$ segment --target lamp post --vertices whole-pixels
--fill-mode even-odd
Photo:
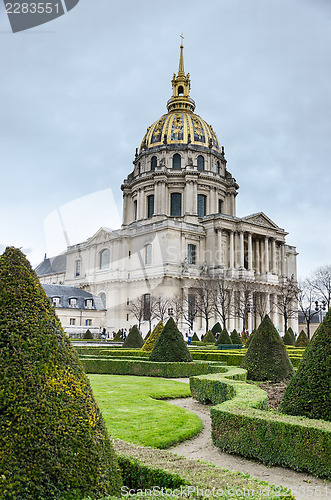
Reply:
[[[315,311],[319,313],[319,322],[322,322],[322,311],[325,311],[326,309],[326,302],[324,299],[322,302],[318,302],[316,299],[315,304]]]

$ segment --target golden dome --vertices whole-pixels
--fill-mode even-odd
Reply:
[[[172,82],[173,94],[167,104],[168,113],[164,115],[160,118],[148,128],[140,147],[140,152],[165,145],[186,145],[190,144],[216,151],[222,155],[222,151],[218,139],[211,126],[204,121],[199,115],[194,114],[195,106],[194,100],[190,98],[189,94],[190,88],[190,81],[189,74],[185,74],[184,70],[183,49],[183,44],[180,45],[180,57],[178,74],[173,76]]]

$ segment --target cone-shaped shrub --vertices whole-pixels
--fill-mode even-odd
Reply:
[[[117,461],[99,409],[95,401],[87,378],[75,350],[67,339],[53,308],[29,263],[19,250],[11,247],[0,258],[0,469],[1,473],[0,488],[0,500],[80,499],[89,495],[93,497],[119,494],[121,482]]]
[[[150,335],[146,338],[141,350],[145,352],[152,352],[153,349],[156,341],[164,327],[164,326],[161,320],[155,327]]]
[[[208,331],[205,335],[202,340],[204,343],[208,343],[213,344],[217,341],[216,340],[212,332],[210,331]]]
[[[299,335],[296,341],[295,346],[295,347],[299,347],[304,348],[308,346],[309,342],[308,336],[307,335],[304,330],[302,330]]]
[[[150,361],[165,362],[191,362],[192,358],[186,343],[182,335],[179,331],[172,317],[170,317],[158,338],[157,339],[154,347],[149,359]]]
[[[212,328],[211,330],[213,334],[215,337],[215,339],[217,334],[222,332],[222,328],[219,322],[217,322]]]
[[[290,326],[287,330],[287,331],[290,335],[292,338],[294,344],[296,339],[295,336],[295,335],[292,328]]]
[[[195,331],[192,338],[192,341],[197,342],[201,341],[200,340]]]
[[[245,343],[245,347],[248,348],[253,337],[256,332],[256,330],[253,330],[249,337],[248,336],[246,332],[244,331],[242,335],[242,339],[244,339],[244,334],[247,339]]]
[[[144,344],[144,340],[143,340],[141,335],[136,326],[135,324],[131,329],[124,342],[121,347],[125,349],[130,348],[135,348],[140,349]]]
[[[331,313],[331,308],[326,315],[325,318],[316,331],[312,339],[306,348],[296,374],[291,381],[284,395],[280,408],[283,413],[305,416],[310,418],[331,421]]]
[[[288,356],[285,346],[276,329],[268,316],[266,315],[252,338],[242,363],[241,367],[247,370],[247,378],[251,380],[279,382],[292,376],[294,372],[292,364]]]
[[[218,337],[216,341],[216,345],[223,344],[232,344],[232,341],[226,329],[223,329],[219,336]]]
[[[86,331],[83,337],[85,339],[93,339],[93,336],[89,329],[87,330]]]
[[[287,345],[294,346],[294,342],[292,337],[288,329],[285,333],[284,338],[283,336],[283,341],[285,345]]]
[[[233,330],[230,335],[230,337],[232,341],[233,344],[242,344],[242,341],[237,331],[235,330]]]
[[[122,340],[121,337],[122,332],[120,328],[117,333],[115,335],[113,340],[117,341],[121,341]]]
[[[248,343],[250,336],[249,338],[246,332],[247,331],[243,331],[241,337],[242,343],[247,346],[247,341]]]

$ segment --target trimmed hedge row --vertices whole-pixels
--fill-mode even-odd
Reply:
[[[122,359],[97,357],[91,356],[81,356],[80,358],[83,364],[86,373],[124,375],[149,376],[175,378],[188,377],[203,374],[219,372],[225,368],[220,362],[200,362],[198,361],[189,363],[185,362],[155,362],[131,358]]]
[[[225,352],[213,350],[209,351],[194,350],[190,350],[193,360],[218,361],[223,362],[230,366],[240,366],[243,360],[246,351],[243,348],[239,353],[238,350],[228,350]],[[293,367],[298,367],[299,364],[302,358],[301,355],[294,355],[289,352],[289,357],[292,363]]]
[[[262,411],[266,406],[267,394],[256,386],[229,379],[230,374],[215,374],[190,378],[192,395],[197,399],[203,402],[211,401],[215,406],[211,408],[212,432],[212,437],[214,444],[226,452],[239,454],[245,457],[258,459],[269,465],[279,465],[301,471],[306,471],[315,475],[331,479],[331,423],[323,421],[286,415],[273,411]]]
[[[148,358],[151,353],[141,351],[141,349],[127,349],[109,348],[87,347],[80,347],[75,346],[75,350],[76,349],[79,355],[88,355],[101,356],[106,357],[104,356],[123,357],[143,357]]]

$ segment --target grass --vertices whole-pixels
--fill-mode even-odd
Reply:
[[[191,396],[189,384],[157,378],[129,376],[103,375],[89,375],[90,382],[96,399],[102,412],[108,431],[113,438],[120,439],[137,444],[157,448],[165,448],[194,436],[202,429],[202,424],[199,418],[188,411],[162,400]]]

